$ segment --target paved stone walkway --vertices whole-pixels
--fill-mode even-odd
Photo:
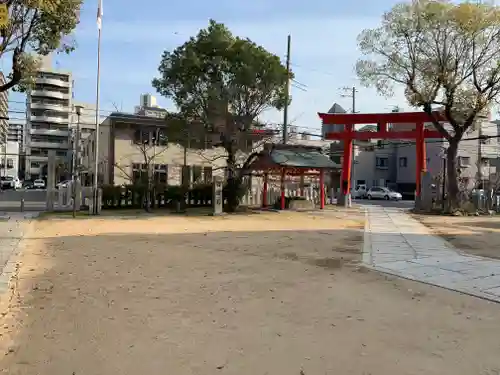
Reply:
[[[364,263],[371,268],[389,274],[434,285],[491,300],[500,303],[500,260],[496,260],[474,256],[462,254],[447,242],[439,237],[432,235],[427,227],[412,218],[401,209],[370,206],[365,206],[367,217],[365,228],[363,259]]]

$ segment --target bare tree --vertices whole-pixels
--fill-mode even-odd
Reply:
[[[121,160],[115,161],[113,167],[117,168],[125,179],[132,184],[140,184],[144,189],[144,195],[143,199],[144,205],[144,209],[149,212],[152,206],[151,197],[154,194],[157,183],[155,177],[160,173],[166,173],[166,171],[159,171],[155,168],[158,163],[158,158],[169,148],[166,140],[157,129],[149,141],[135,143],[136,150],[135,154],[123,156]],[[134,171],[134,164],[139,164],[138,169]],[[138,160],[142,163],[134,163],[130,161]],[[137,175],[133,174],[137,171]]]
[[[449,143],[447,150],[448,200],[449,209],[454,211],[459,205],[459,177],[457,163],[458,146],[464,135],[491,107],[498,100],[500,89],[500,9],[490,3],[480,2],[476,3],[468,2],[456,4],[449,1],[433,0],[415,0],[410,3],[399,3],[383,16],[380,28],[365,30],[359,37],[359,46],[365,57],[358,62],[356,67],[358,75],[365,85],[375,86],[378,91],[386,95],[392,95],[394,86],[401,85],[405,90],[405,95],[408,102],[429,114],[435,127]],[[437,107],[441,109],[449,125],[445,125],[432,113]]]

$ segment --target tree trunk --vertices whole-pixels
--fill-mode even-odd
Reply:
[[[447,168],[447,183],[448,187],[447,208],[446,212],[452,213],[460,207],[459,196],[459,191],[457,167],[457,156],[458,150],[459,140],[451,139],[449,142],[449,146],[447,150],[446,158]]]
[[[226,161],[228,173],[226,191],[226,195],[225,199],[227,203],[226,207],[226,211],[231,212],[235,212],[239,204],[239,192],[241,183],[241,179],[237,176],[236,171],[236,157],[234,152],[228,148],[227,150],[228,156]]]

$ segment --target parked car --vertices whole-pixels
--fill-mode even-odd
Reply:
[[[22,186],[24,187],[22,188],[29,189],[34,189],[34,185],[33,181],[24,181]]]
[[[402,199],[402,195],[398,192],[389,189],[384,187],[373,187],[368,190],[367,194],[367,198],[370,199],[375,199],[396,200],[400,200]]]
[[[56,187],[58,189],[69,187],[67,186],[73,181],[69,180],[64,180],[66,181],[63,181],[57,184]]]
[[[22,188],[22,184],[18,177],[7,176],[4,176],[0,177],[1,184],[1,188],[4,189],[12,189],[16,190],[20,188]]]
[[[362,184],[358,185],[357,185],[355,189],[352,191],[351,195],[353,199],[362,199],[366,198],[367,193],[367,189],[366,185]]]
[[[44,180],[42,179],[35,179],[33,183],[33,188],[36,189],[44,189],[46,185]]]

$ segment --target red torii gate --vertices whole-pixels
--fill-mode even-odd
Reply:
[[[388,113],[362,113],[344,114],[318,113],[324,125],[344,125],[344,131],[326,132],[325,139],[332,140],[340,140],[344,142],[343,160],[342,167],[342,189],[344,196],[350,193],[350,184],[353,140],[361,140],[368,141],[372,139],[380,139],[384,140],[391,139],[402,139],[416,140],[416,199],[420,194],[422,172],[427,172],[425,138],[443,138],[442,134],[436,130],[425,129],[424,124],[432,121],[431,117],[425,112],[392,112]],[[366,131],[356,131],[353,127],[357,124],[377,124],[378,128],[376,132]],[[403,124],[414,123],[416,126],[414,130],[400,130],[388,129],[388,124],[394,125]],[[445,116],[440,112],[434,112],[432,116],[439,121],[446,121]]]

